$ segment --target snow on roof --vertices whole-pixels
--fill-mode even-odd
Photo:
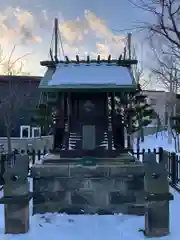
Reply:
[[[77,85],[81,84],[86,85],[92,85],[90,84],[97,85],[107,85],[132,85],[135,83],[131,72],[129,68],[121,66],[119,66],[116,64],[99,64],[95,63],[87,64],[88,63],[75,64],[69,63],[71,64],[59,64],[59,65],[56,70],[52,77],[52,79],[48,82],[48,86],[66,85],[70,84]]]

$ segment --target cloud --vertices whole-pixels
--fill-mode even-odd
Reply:
[[[86,52],[95,53],[95,52],[101,54],[104,58],[110,54],[114,56],[120,55],[125,45],[126,37],[121,35],[115,35],[108,27],[104,21],[89,10],[84,10],[84,18],[78,18],[74,20],[66,21],[59,25],[61,33],[63,38],[63,42],[69,45],[69,51],[71,48],[74,53],[75,47],[83,55],[82,50],[86,49]],[[70,50],[69,52],[71,56],[72,55]]]
[[[83,38],[88,34],[88,30],[86,30],[87,26],[87,24],[82,21],[78,18],[75,20],[73,20],[65,22],[61,24],[60,25],[60,30],[62,34],[66,41],[68,41],[70,43],[76,43],[85,39]]]
[[[66,16],[63,16],[62,13],[55,11],[49,11],[45,9],[38,9],[38,14],[36,14],[20,7],[7,7],[0,9],[0,46],[2,46],[4,55],[8,55],[14,45],[18,46],[17,53],[14,57],[22,55],[27,52],[37,52],[23,61],[29,61],[27,69],[28,67],[29,69],[32,62],[37,65],[32,67],[33,71],[36,68],[37,73],[38,65],[40,60],[45,60],[49,50],[49,45],[52,35],[52,28],[54,17],[58,17],[59,21],[59,28],[62,39],[64,54],[69,56],[69,58],[75,58],[75,55],[79,55],[82,60],[87,54],[92,58],[96,58],[97,54],[101,54],[101,58],[106,58],[110,54],[114,57],[118,57],[122,52],[125,45],[125,37],[121,35],[113,33],[104,20],[95,15],[94,13],[86,9],[83,16],[72,19],[65,19]],[[61,59],[63,58],[61,50]],[[39,46],[36,44],[41,43]]]
[[[28,10],[17,7],[16,8],[8,7],[0,10],[0,43],[1,45],[9,43],[22,45],[21,44],[25,45],[29,43],[40,43],[44,40],[39,33],[41,29],[46,33],[47,37],[51,39],[52,24],[54,16],[58,16],[60,24],[59,23],[60,31],[62,36],[64,48],[65,53],[72,56],[73,53],[84,55],[84,52],[93,53],[97,52],[104,56],[110,54],[115,55],[119,55],[122,51],[124,47],[125,41],[124,36],[114,34],[104,21],[89,10],[85,10],[82,18],[77,17],[76,19],[68,20],[65,21],[61,13],[56,12],[55,14],[46,10],[47,9],[42,9],[37,16]]]
[[[111,31],[105,24],[104,20],[101,19],[96,16],[95,14],[88,10],[85,10],[84,14],[85,18],[87,21],[90,29],[95,33],[97,38],[104,39],[106,39],[106,41],[110,41],[110,42],[115,40],[116,38],[116,37]],[[123,37],[120,38],[123,40]]]
[[[30,42],[38,43],[41,42],[41,38],[37,33],[36,35],[36,31],[39,25],[39,21],[37,17],[36,17],[30,12],[26,10],[18,8],[8,7],[7,8],[1,9],[0,12],[0,44],[8,43],[7,42],[15,44],[26,44]]]

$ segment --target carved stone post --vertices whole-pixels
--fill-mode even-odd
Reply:
[[[160,149],[159,154],[159,164],[156,160],[156,153],[145,153],[144,159],[145,173],[145,179],[144,183],[145,191],[145,201],[146,199],[145,208],[145,235],[148,237],[159,237],[164,236],[169,234],[169,200],[173,200],[173,196],[169,192],[169,185],[166,166],[167,164],[167,159],[165,155],[163,155],[163,151],[164,150]]]
[[[15,160],[15,164],[12,168],[8,168],[5,173],[4,176],[5,183],[4,186],[4,196],[0,199],[0,203],[5,205],[5,233],[10,234],[17,234],[24,233],[28,232],[29,228],[29,202],[31,198],[31,194],[29,192],[29,183],[27,177],[28,175],[29,159],[28,155],[17,155]]]

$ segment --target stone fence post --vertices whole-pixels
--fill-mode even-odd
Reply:
[[[156,153],[145,153],[144,157],[145,175],[144,185],[145,191],[145,235],[148,237],[159,237],[164,236],[169,234],[169,201],[173,199],[173,195],[169,191],[169,185],[167,169],[167,158],[160,147],[159,152],[159,162],[156,161]]]
[[[29,228],[29,202],[31,198],[31,194],[29,192],[29,183],[27,178],[28,174],[29,159],[28,155],[22,155],[18,154],[15,159],[15,163],[13,167],[9,168],[7,168],[4,174],[4,178],[5,182],[4,187],[4,195],[0,200],[0,204],[4,204],[5,206],[5,233],[10,234],[17,234],[24,233],[28,232]]]

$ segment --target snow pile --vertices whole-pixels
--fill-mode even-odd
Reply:
[[[175,152],[175,143],[173,138],[171,144],[168,143],[168,135],[167,131],[163,131],[158,133],[157,134],[157,135],[155,134],[147,136],[144,137],[144,142],[140,142],[140,150],[145,149],[149,149],[153,150],[154,148],[159,149],[157,148],[161,147],[165,150],[171,152]],[[137,148],[137,139],[134,139],[134,145],[133,147],[135,151]]]

